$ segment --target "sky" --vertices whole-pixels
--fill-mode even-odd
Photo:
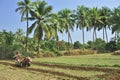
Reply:
[[[26,22],[22,22],[20,21],[21,15],[20,16],[19,12],[15,12],[15,9],[18,8],[17,3],[18,2],[23,0],[0,0],[0,11],[1,9],[0,14],[0,31],[2,31],[4,29],[8,31],[16,32],[18,28],[21,28],[25,33],[26,29]],[[52,6],[53,8],[53,12],[55,12],[55,13],[65,8],[72,9],[70,10],[74,10],[76,9],[78,5],[84,5],[84,6],[92,8],[92,7],[96,7],[100,8],[104,6],[108,7],[108,8],[112,9],[119,6],[120,4],[120,0],[44,0],[48,3],[47,4]],[[71,35],[73,42],[78,41],[80,41],[82,44],[82,32],[79,30],[75,29],[74,32],[71,32]],[[85,42],[90,41],[88,40],[92,40],[92,31],[90,32],[85,32]],[[64,40],[67,41],[67,35],[65,34],[59,34],[59,38],[60,40]],[[97,32],[97,37],[103,38],[102,37],[102,31],[98,31],[100,32]],[[108,35],[109,39],[110,41],[110,39],[113,35],[112,36],[111,31],[108,31]],[[36,0],[32,0],[30,1],[34,1]]]

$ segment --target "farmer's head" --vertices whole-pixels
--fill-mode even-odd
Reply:
[[[16,55],[18,55],[18,51],[17,50]]]

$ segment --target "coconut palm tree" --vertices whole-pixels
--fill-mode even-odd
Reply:
[[[101,24],[100,29],[103,29],[103,40],[105,40],[105,35],[106,35],[106,41],[108,42],[107,29],[110,29],[110,23],[109,23],[110,21],[111,10],[108,7],[102,7],[102,9],[100,10],[100,16],[103,16],[102,21],[104,24]],[[106,34],[104,35],[104,34]]]
[[[19,28],[19,30],[18,28],[16,33],[15,34],[17,35],[15,35],[18,40],[18,41],[22,41],[24,38],[24,34],[23,30]]]
[[[15,33],[15,42],[13,43],[18,44],[25,48],[25,38],[23,30],[19,28],[19,30],[18,28],[16,32]]]
[[[72,30],[73,32],[74,21],[71,15],[72,15],[72,14],[71,10],[67,9],[64,9],[58,12],[58,13],[60,20],[60,26],[61,26],[64,31],[65,29],[66,34],[67,32],[68,38],[68,52],[69,50],[69,46],[70,40],[72,43],[71,33],[70,35],[70,30]]]
[[[51,28],[49,25],[48,27],[49,23],[49,18],[50,18],[49,14],[51,13],[52,7],[51,6],[47,6],[47,3],[45,1],[41,1],[37,0],[38,1],[34,2],[34,9],[30,11],[32,18],[31,18],[34,22],[33,23],[29,28],[28,33],[29,31],[29,35],[33,30],[34,32],[34,38],[37,39],[38,43],[38,54],[40,51],[39,47],[40,49],[40,40],[42,40],[43,36],[47,38],[50,38],[51,36],[50,32]]]
[[[120,5],[118,8],[114,8],[112,12],[111,20],[112,26],[112,34],[115,33],[116,35],[115,34],[116,37],[115,37],[117,41],[117,38],[119,38],[120,36],[119,37],[120,31]]]
[[[84,29],[87,28],[88,30],[89,26],[89,19],[88,12],[88,8],[87,8],[83,6],[79,6],[77,7],[76,16],[76,21],[77,29],[78,27],[81,31],[82,29],[83,42],[83,46],[85,44],[84,33]],[[84,49],[84,48],[83,47],[83,49]]]
[[[6,50],[10,50],[10,46],[13,45],[14,37],[15,39],[15,34],[11,31],[7,32],[6,30],[3,30],[0,34],[2,38],[0,41],[2,42],[0,42],[1,46],[0,46],[2,50],[3,48],[3,52],[6,53],[8,51]]]
[[[93,50],[94,48],[94,42],[97,37],[96,30],[99,28],[100,24],[104,24],[103,23],[101,19],[104,17],[102,16],[100,16],[100,12],[97,7],[94,7],[89,10],[90,15],[89,13],[90,17],[90,21],[91,19],[90,25],[92,29],[93,27]]]
[[[63,33],[62,28],[61,26],[60,28],[60,21],[59,23],[60,20],[58,14],[52,13],[51,16],[50,22],[51,22],[50,26],[53,28],[53,32],[52,30],[51,32],[53,36],[52,35],[53,39],[57,40],[56,41],[57,48],[59,51],[59,45],[57,44],[59,40],[58,33],[59,31],[59,33]]]
[[[25,50],[27,53],[27,49],[28,45],[27,46],[28,40],[28,29],[29,25],[28,21],[29,15],[29,11],[30,11],[32,7],[31,6],[32,4],[30,0],[26,0],[18,2],[17,1],[18,8],[14,11],[18,12],[16,11],[20,11],[21,17],[21,21],[22,21],[26,20],[27,22],[26,36],[26,46]]]

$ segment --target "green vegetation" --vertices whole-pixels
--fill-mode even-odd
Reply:
[[[27,23],[26,35],[25,37],[23,30],[19,29],[15,32],[7,32],[6,30],[0,31],[0,57],[1,59],[8,58],[12,58],[13,52],[16,50],[20,51],[24,56],[28,55],[32,57],[38,55],[36,56],[41,56],[41,54],[45,55],[46,57],[46,53],[52,55],[58,56],[62,55],[61,51],[69,51],[64,54],[70,55],[72,54],[74,55],[76,51],[71,53],[71,50],[78,49],[88,49],[96,50],[99,53],[108,52],[112,52],[120,49],[119,43],[120,45],[120,38],[119,34],[120,30],[119,31],[120,19],[120,7],[114,8],[115,9],[110,9],[106,7],[98,8],[97,7],[89,8],[82,5],[83,6],[78,6],[76,10],[64,9],[61,10],[55,13],[52,12],[52,6],[50,6],[44,1],[37,0],[37,1],[32,2],[29,0],[22,0],[24,1],[20,1],[17,3],[18,7],[15,11],[20,11],[21,19],[21,21],[26,21]],[[78,41],[77,41],[73,43],[70,31],[74,31],[75,27],[78,29],[82,30],[83,42],[82,44]],[[93,30],[93,40],[89,41],[86,44],[85,41],[84,32],[85,30],[89,31]],[[65,32],[68,36],[68,40],[67,42],[63,41],[59,41],[59,35],[57,34],[61,34]],[[108,42],[107,31],[108,29],[112,31],[112,33],[116,35]],[[103,30],[103,39],[99,38],[97,38],[97,31],[101,31],[99,30]],[[28,37],[32,32],[34,33],[32,38]],[[30,26],[28,22],[32,23]],[[78,36],[82,34],[78,34],[77,36]],[[106,35],[106,39],[105,41],[105,37]],[[79,51],[78,53],[75,54],[79,54]]]
[[[37,58],[33,59],[33,61],[31,66],[27,68],[19,68],[14,66],[13,67],[14,63],[12,60],[0,60],[0,79],[4,79],[9,80],[7,79],[17,80],[15,79],[20,80],[22,79],[27,80],[32,80],[47,79],[45,80],[51,79],[58,80],[62,79],[75,80],[108,80],[110,79],[115,80],[119,79],[120,75],[119,74],[120,61],[119,56],[115,56],[108,54],[93,54],[95,55],[90,55],[72,56],[68,56],[52,58]]]
[[[33,56],[39,57],[43,55],[43,56],[48,57],[52,57],[66,55],[81,55],[98,53],[109,52],[117,50],[119,50],[120,46],[119,47],[119,42],[111,41],[107,43],[101,39],[99,38],[96,39],[94,43],[96,45],[94,49],[97,51],[95,51],[91,49],[92,47],[92,41],[88,41],[88,43],[83,45],[78,41],[77,41],[72,44],[70,42],[69,48],[70,46],[70,50],[68,53],[67,50],[68,50],[67,45],[68,43],[64,41],[45,40],[40,42],[41,47],[40,52],[42,54],[38,54],[38,46],[37,41],[32,38],[28,38],[28,51],[26,54],[25,49],[25,36],[23,34],[24,32],[20,29],[18,29],[18,31],[14,33],[10,31],[11,32],[8,32],[5,30],[2,31],[0,35],[1,35],[0,50],[0,56],[1,54],[0,58],[3,59],[7,58],[8,59],[12,58],[12,55],[13,57],[15,51],[18,50],[21,54],[22,52],[23,56],[28,56],[35,57]],[[84,46],[84,51],[83,49]]]
[[[67,74],[79,76],[84,77],[91,77],[92,75],[92,77],[96,75],[101,75],[105,73],[103,72],[94,71],[90,71],[78,70],[74,70],[66,69],[62,69],[53,67],[49,67],[43,66],[45,67],[41,66],[35,66],[37,65],[31,67],[33,67],[34,68],[48,70],[57,71],[62,72]]]
[[[74,80],[72,79],[81,80],[104,80],[102,79],[108,80],[112,79],[113,80],[118,80],[120,76],[120,69],[119,71],[120,65],[120,30],[120,6],[116,8],[112,9],[106,8],[108,7],[96,8],[98,7],[89,8],[82,5],[83,6],[78,6],[76,10],[71,10],[66,8],[54,13],[52,11],[53,8],[44,1],[37,0],[33,2],[29,0],[24,0],[17,3],[18,7],[15,11],[20,11],[21,19],[21,21],[26,21],[27,24],[26,29],[25,35],[22,29],[18,29],[16,32],[8,31],[4,30],[0,31],[0,59],[13,59],[13,56],[16,51],[20,52],[23,56],[29,56],[33,58],[32,66],[28,68],[17,68],[14,64],[13,60],[0,60],[0,80],[41,80],[39,79],[46,80]],[[82,43],[78,41],[74,42],[75,43],[72,42],[71,31],[75,32],[74,31],[75,27],[83,32],[80,34],[75,35],[78,36],[82,35]],[[87,41],[89,42],[85,43],[85,30],[88,31],[92,31],[93,40]],[[63,40],[61,42],[59,39],[59,34],[63,34],[64,33],[68,34],[67,35],[68,40],[67,42]],[[108,42],[107,30],[111,30],[112,34],[116,35]],[[99,30],[103,30],[103,39],[99,38],[97,38],[97,31],[101,31]],[[33,33],[33,37],[29,37],[29,36],[32,32]],[[33,24],[29,25],[29,23],[30,22]],[[113,54],[110,53],[113,52]],[[105,39],[106,36],[106,41]],[[117,55],[119,56],[114,56]]]
[[[32,61],[44,63],[57,64],[70,65],[85,66],[91,66],[106,67],[114,67],[112,68],[117,67],[119,67],[120,65],[120,57],[119,59],[120,56],[114,56],[110,54],[96,54],[92,55],[87,55],[73,56],[68,56],[53,58],[36,58]]]
[[[57,80],[61,77],[56,76],[46,73],[46,74],[39,72],[34,71],[30,71],[22,69],[16,68],[9,66],[7,66],[0,64],[0,79],[3,80],[1,79],[6,80],[41,80],[39,79],[44,80],[52,79],[50,80],[54,79],[52,80]]]

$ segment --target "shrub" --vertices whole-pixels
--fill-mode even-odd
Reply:
[[[42,54],[35,54],[35,56],[33,57],[39,58],[43,57]]]
[[[76,50],[65,51],[61,52],[61,54],[66,56],[75,55],[84,55],[95,54],[96,52],[96,51],[88,49],[83,49],[85,50],[81,49],[74,49]]]
[[[21,54],[25,57],[29,57],[27,56],[32,57],[35,55],[31,52],[24,52]]]
[[[55,57],[55,56],[54,52],[47,51],[43,53],[42,56],[45,57]]]
[[[112,55],[120,55],[120,50],[117,50],[113,52]]]
[[[13,59],[14,53],[9,51],[9,52],[4,53],[0,53],[0,59]]]
[[[60,51],[55,48],[52,48],[51,51],[54,52],[55,55],[57,56],[61,56],[60,52],[58,52]]]

